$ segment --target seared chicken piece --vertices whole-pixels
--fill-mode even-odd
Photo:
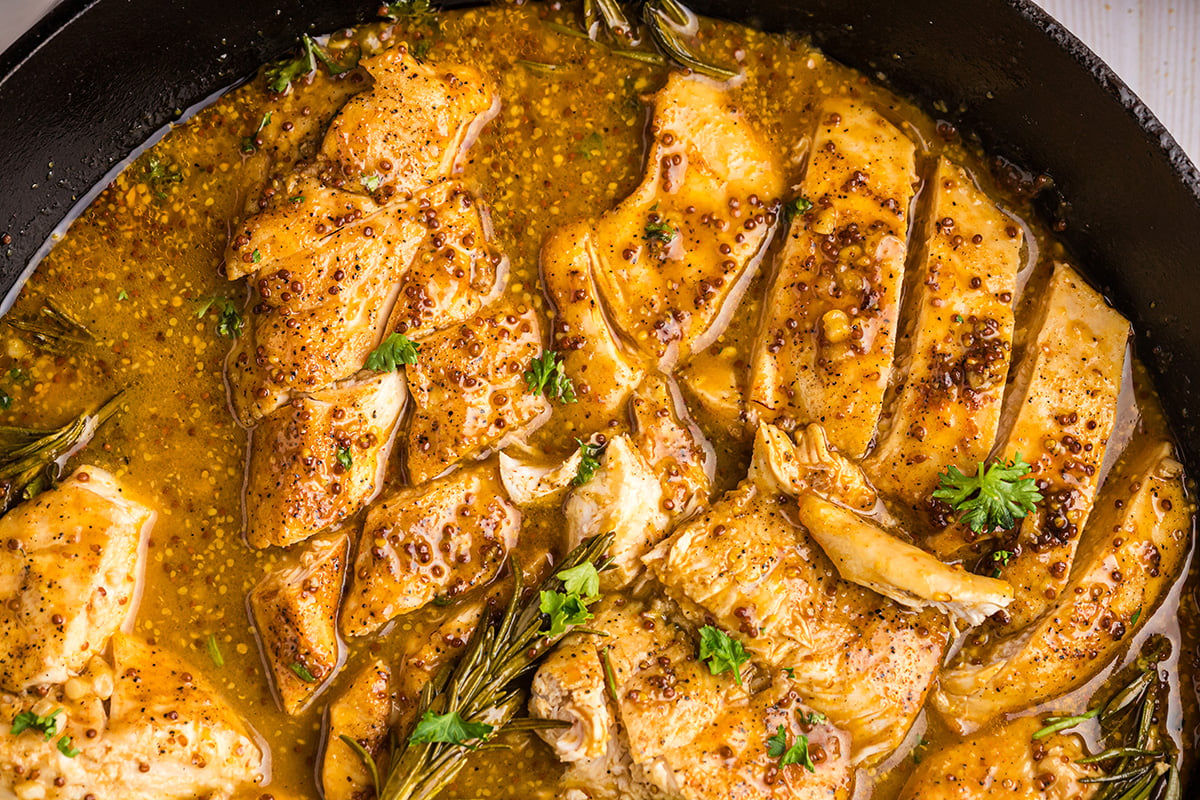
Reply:
[[[305,548],[296,564],[282,567],[266,575],[249,594],[249,604],[265,661],[271,670],[274,685],[285,713],[295,715],[304,710],[319,691],[324,688],[340,666],[343,649],[336,633],[336,619],[348,557],[349,538],[343,534],[329,538],[312,540]]]
[[[805,493],[798,498],[798,519],[835,565],[843,579],[875,591],[905,606],[913,608],[938,608],[970,626],[979,625],[988,617],[1009,605],[1013,598],[1012,588],[1002,581],[970,573],[960,566],[948,566],[929,553],[885,531],[871,522],[812,493]]]
[[[500,100],[476,68],[457,64],[424,64],[411,57],[403,44],[360,62],[374,80],[372,88],[350,99],[333,120],[325,136],[320,155],[339,167],[345,179],[363,181],[376,177],[378,188],[364,182],[365,189],[384,193],[414,193],[456,172],[460,160],[481,129],[499,112]]]
[[[614,722],[614,714],[608,703],[604,668],[591,634],[572,634],[562,640],[540,665],[531,688],[529,710],[532,717],[561,720],[570,723],[570,729],[549,728],[538,731],[539,735],[551,748],[560,761],[567,763],[603,758],[608,747],[618,746],[609,739]]]
[[[1135,451],[1111,473],[1081,538],[1069,581],[1044,615],[1022,631],[1006,637],[1004,625],[989,626],[970,638],[941,678],[934,704],[953,726],[960,731],[970,731],[992,719],[1071,692],[1099,673],[1126,644],[1139,619],[1148,619],[1177,577],[1188,551],[1194,508],[1185,491],[1182,466],[1172,457],[1170,444],[1150,441],[1134,444]]]
[[[543,245],[540,258],[542,282],[556,314],[551,327],[553,348],[562,356],[564,368],[573,381],[577,401],[561,411],[581,432],[596,431],[615,416],[645,372],[639,357],[630,346],[620,340],[597,288],[594,275],[599,259],[589,223],[578,222],[563,227],[551,233]]]
[[[685,518],[708,503],[717,463],[711,445],[687,414],[686,407],[673,380],[657,372],[646,377],[632,397],[631,408],[635,434],[633,440],[640,454],[662,485],[663,505],[672,520]]]
[[[1005,543],[1004,549],[1014,554],[1006,564],[999,564],[1000,577],[1012,585],[1017,597],[1007,611],[1006,631],[1017,631],[1034,621],[1053,604],[1068,582],[1078,540],[1094,500],[1108,441],[1114,426],[1130,325],[1068,266],[1057,264],[1047,292],[1042,319],[1007,395],[996,456],[1007,461],[1019,453],[1032,467],[1033,476],[1044,498],[1021,524],[1014,544]],[[937,550],[956,540],[960,543],[970,537],[958,526],[939,533],[934,542]]]
[[[589,225],[577,225],[549,239],[542,253],[543,269],[559,312],[566,312],[555,337],[569,344],[566,367],[573,380],[586,386],[599,409],[612,411],[619,403],[623,392],[616,382],[633,376],[636,370],[610,335],[606,315],[648,366],[669,370],[712,343],[725,327],[755,271],[775,223],[778,198],[782,191],[782,171],[773,154],[720,88],[701,79],[673,74],[654,100],[653,136],[643,180],[630,196]],[[599,357],[592,347],[599,341]]]
[[[570,486],[576,478],[583,458],[582,449],[576,449],[566,460],[549,463],[523,447],[514,446],[499,454],[498,459],[502,482],[511,500],[518,506],[528,506]]]
[[[1083,800],[1090,800],[1104,784],[1082,783],[1082,779],[1099,777],[1104,773],[1098,766],[1077,763],[1086,753],[1078,735],[1060,733],[1035,742],[1032,737],[1042,726],[1040,719],[1034,715],[1009,722],[998,729],[925,754],[901,791],[900,800]]]
[[[408,368],[409,387],[415,407],[407,434],[407,468],[411,483],[417,485],[436,477],[461,460],[477,457],[514,439],[523,437],[547,420],[552,407],[543,395],[530,392],[523,376],[542,349],[538,317],[533,309],[497,305],[457,326],[421,340],[417,364]]]
[[[829,443],[824,430],[819,424],[812,424],[797,433],[795,444],[780,428],[763,422],[758,426],[749,478],[763,488],[794,495],[810,491],[839,505],[869,513],[879,510],[878,496],[857,464],[838,453]]]
[[[354,740],[377,760],[386,742],[391,706],[389,686],[390,668],[382,661],[378,660],[368,664],[355,674],[342,694],[329,705],[328,729],[321,767],[321,781],[325,800],[358,800],[373,791],[370,774],[359,756],[339,737],[346,736]]]
[[[315,393],[298,396],[265,418],[252,433],[245,497],[248,542],[254,547],[286,546],[305,539],[357,513],[376,496],[381,487],[398,419],[408,397],[401,372],[365,373]]]
[[[242,424],[248,427],[286,402],[293,393],[317,391],[358,372],[383,336],[388,315],[398,293],[398,280],[413,259],[427,232],[417,219],[414,208],[400,208],[348,226],[324,240],[319,248],[274,261],[270,270],[260,271],[254,280],[245,328],[236,341],[226,364],[233,408]]]
[[[612,568],[601,573],[601,585],[607,592],[625,586],[642,570],[641,557],[664,537],[671,519],[665,510],[662,484],[627,436],[623,434],[610,439],[599,459],[600,466],[589,481],[571,491],[564,505],[568,535],[568,546],[573,548],[594,535],[612,533],[615,538],[607,554],[613,559]]]
[[[696,353],[688,364],[679,371],[678,378],[681,385],[687,390],[689,397],[695,404],[689,407],[703,411],[725,431],[731,438],[740,439],[745,435],[745,424],[748,418],[745,402],[747,375],[749,371],[748,357],[740,348],[730,345],[723,346],[713,345],[706,350]]]
[[[503,293],[508,271],[508,259],[495,247],[489,215],[484,206],[461,183],[443,183],[421,194],[407,209],[429,231],[400,280],[397,300],[389,318],[388,329],[415,339],[471,318]]]
[[[933,682],[948,641],[947,621],[932,609],[916,613],[904,610],[872,591],[840,579],[837,570],[813,540],[791,520],[786,498],[748,480],[700,515],[687,522],[643,559],[649,570],[697,624],[716,624],[739,640],[756,660],[774,668],[792,670],[793,684],[802,697],[853,737],[855,763],[873,762],[898,746],[916,717]]]
[[[925,509],[930,494],[939,484],[938,474],[951,465],[970,466],[986,459],[995,439],[1012,351],[1016,276],[1021,265],[1022,229],[993,204],[963,169],[942,158],[929,186],[933,194],[921,266],[911,278],[911,295],[904,300],[909,327],[898,345],[903,354],[897,382],[902,386],[881,423],[878,445],[862,466],[878,489],[916,509]]]
[[[800,194],[813,206],[793,220],[767,296],[750,382],[751,414],[789,429],[810,422],[822,422],[832,442],[849,457],[860,458],[872,440],[892,371],[903,281],[909,206],[917,183],[914,143],[873,109],[859,101],[839,98],[824,102]]]
[[[495,461],[459,469],[448,476],[417,487],[402,489],[383,498],[370,508],[358,544],[351,585],[341,616],[341,630],[350,637],[371,634],[395,617],[416,610],[440,596],[453,598],[494,578],[518,536],[522,515],[505,497]]]
[[[531,710],[574,722],[582,729],[581,742],[565,752],[572,766],[564,778],[567,785],[585,784],[597,796],[656,797],[646,784],[660,790],[666,797],[705,800],[720,798],[848,798],[851,781],[848,737],[827,723],[809,724],[810,711],[795,700],[788,684],[782,682],[752,695],[748,686],[738,686],[731,672],[715,675],[697,657],[697,643],[669,602],[623,600],[600,605],[593,626],[609,635],[603,638],[570,637],[541,667],[535,678]],[[777,758],[767,757],[768,739],[783,725],[790,744],[803,731],[818,764],[812,775],[798,765],[779,768]],[[614,712],[620,723],[619,729],[609,721]],[[565,737],[573,740],[574,728]]]
[[[262,783],[269,774],[269,765],[252,730],[203,677],[200,671],[174,656],[139,639],[119,633],[113,637],[115,686],[110,703],[110,716],[102,744],[110,748],[102,771],[120,790],[120,798],[192,798],[202,796],[225,797]]]
[[[16,692],[37,684],[61,683],[80,671],[93,655],[104,651],[110,638],[135,611],[140,597],[143,545],[156,516],[153,510],[128,497],[112,475],[94,466],[82,466],[56,487],[14,508],[0,519],[0,540],[8,544],[0,550],[0,688]]]

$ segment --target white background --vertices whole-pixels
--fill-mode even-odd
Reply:
[[[1200,0],[1040,0],[1042,6],[1100,55],[1152,109],[1196,162],[1200,161]],[[0,0],[0,49],[5,48],[57,0]]]

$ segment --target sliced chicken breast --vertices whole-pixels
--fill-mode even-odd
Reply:
[[[645,378],[631,399],[631,414],[634,425],[633,440],[646,463],[658,478],[662,487],[663,505],[672,521],[686,517],[708,504],[715,474],[716,460],[710,443],[688,414],[678,388],[673,380],[659,373],[652,373]]]
[[[359,755],[340,737],[347,736],[378,760],[386,744],[392,705],[389,687],[392,671],[384,661],[376,660],[367,664],[354,674],[346,688],[329,706],[327,729],[320,776],[325,800],[358,800],[373,791],[370,774]]]
[[[0,541],[7,543],[0,551],[0,688],[17,693],[36,684],[61,683],[80,671],[93,655],[104,652],[110,637],[135,613],[139,600],[144,545],[156,516],[155,511],[132,498],[112,475],[96,467],[83,465],[56,487],[14,508],[0,519]]]
[[[873,438],[893,368],[905,259],[909,209],[917,183],[914,143],[864,101],[834,97],[823,103],[800,196],[812,206],[792,220],[766,299],[750,380],[751,415],[790,429],[813,421],[823,424],[832,442],[850,457],[861,458]]]

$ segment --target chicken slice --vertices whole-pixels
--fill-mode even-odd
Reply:
[[[904,270],[909,207],[917,184],[914,143],[875,110],[857,100],[838,98],[824,102],[800,193],[813,207],[793,220],[767,296],[750,381],[751,414],[789,429],[810,422],[822,422],[832,442],[849,457],[860,458],[872,440],[892,371]]]
[[[610,732],[614,724],[614,716],[607,699],[607,687],[603,664],[590,634],[574,634],[563,639],[541,664],[534,678],[530,693],[529,708],[531,717],[561,720],[572,725],[568,729],[553,728],[538,730],[539,735],[551,748],[560,761],[567,763],[603,758],[610,743]]]
[[[1173,458],[1171,446],[1163,441],[1139,442],[1108,479],[1081,539],[1070,578],[1046,613],[1033,624],[1010,636],[1003,625],[988,626],[970,639],[942,675],[934,703],[955,729],[968,732],[992,719],[1064,695],[1086,683],[1112,660],[1125,646],[1139,619],[1148,619],[1175,581],[1189,549],[1194,506],[1186,494],[1182,466]]]
[[[488,601],[494,600],[504,581],[497,581],[488,591],[487,596],[473,598],[454,607],[425,640],[418,642],[415,648],[409,648],[403,659],[403,668],[398,670],[394,684],[393,728],[406,731],[415,722],[421,689],[462,652],[484,613],[489,608]]]
[[[197,670],[177,657],[132,636],[119,633],[113,637],[115,685],[110,703],[110,715],[103,743],[110,749],[103,763],[105,776],[111,776],[122,798],[191,798],[201,796],[226,797],[264,782],[269,775],[269,761],[260,748],[257,735]]]
[[[390,668],[383,661],[377,660],[366,665],[355,674],[345,689],[329,706],[327,733],[321,767],[321,783],[325,800],[359,800],[372,791],[371,776],[359,756],[341,737],[346,736],[354,740],[375,758],[379,759],[387,738],[391,708],[389,684],[391,676]]]
[[[812,492],[837,504],[866,513],[879,512],[878,496],[857,464],[838,453],[830,444],[822,426],[814,423],[797,432],[794,444],[785,432],[771,424],[761,423],[756,433],[753,458],[749,477],[761,487],[795,496],[804,492]]]
[[[516,439],[522,438],[548,419],[551,407],[545,396],[528,391],[523,375],[543,350],[537,313],[530,307],[495,306],[461,324],[421,340],[417,363],[407,369],[414,409],[407,434],[407,468],[410,481],[416,485],[432,479],[463,459],[474,458]]]
[[[460,469],[447,476],[420,486],[398,490],[375,503],[369,510],[359,540],[351,584],[341,615],[341,630],[348,636],[362,636],[375,632],[393,618],[425,606],[439,596],[453,598],[493,580],[518,537],[522,515],[505,497],[495,461]]]
[[[925,754],[901,791],[900,800],[1073,800],[1090,800],[1104,784],[1082,783],[1084,779],[1100,777],[1103,773],[1097,765],[1078,764],[1078,760],[1086,755],[1078,735],[1060,733],[1035,742],[1032,737],[1043,725],[1038,717],[1022,717],[994,730]]]
[[[1078,541],[1095,498],[1108,441],[1114,427],[1130,325],[1069,266],[1057,264],[1042,309],[1044,316],[1008,393],[996,456],[1011,461],[1018,453],[1029,463],[1044,501],[1021,524],[1014,541],[1006,542],[1004,548],[1014,556],[999,567],[1001,578],[1014,586],[1015,601],[1007,610],[1006,630],[1017,631],[1034,621],[1051,606],[1068,581]],[[958,525],[937,535],[935,550],[956,538],[959,543],[969,538]]]
[[[476,68],[459,64],[424,64],[410,56],[406,46],[397,46],[360,62],[374,80],[372,88],[349,99],[329,126],[320,153],[328,161],[340,167],[341,177],[356,182],[378,179],[364,185],[369,191],[390,194],[414,193],[454,173],[463,155],[483,127],[499,112],[500,99]]]
[[[156,517],[155,511],[128,497],[113,476],[95,466],[82,466],[59,485],[14,508],[0,519],[0,540],[8,543],[0,552],[0,688],[16,692],[37,684],[61,683],[80,671],[93,655],[104,651],[111,636],[134,614],[139,600],[145,542]]]
[[[273,262],[271,271],[260,272],[254,282],[245,327],[228,357],[226,370],[233,408],[242,425],[250,426],[286,402],[294,393],[316,391],[357,374],[384,334],[388,314],[398,293],[398,283],[428,232],[417,219],[415,206],[393,209],[347,227],[326,239],[318,249],[307,250]]]
[[[871,522],[812,493],[805,493],[798,498],[798,519],[835,565],[843,579],[875,591],[904,606],[912,608],[937,608],[971,626],[979,625],[988,617],[1009,605],[1013,598],[1012,588],[1002,581],[967,572],[963,567],[947,565],[929,553],[885,531]]]
[[[862,467],[879,490],[898,499],[920,511],[939,482],[938,474],[951,465],[970,465],[985,460],[994,443],[1012,351],[1016,278],[1021,265],[1022,229],[993,204],[963,169],[942,158],[931,181],[932,203],[929,210],[921,266],[911,278],[912,295],[905,300],[908,326],[898,348],[904,351],[897,377],[901,387],[881,422],[879,442]]]
[[[948,630],[944,616],[930,609],[917,613],[901,609],[879,594],[841,579],[834,565],[805,531],[790,520],[787,499],[746,481],[708,509],[684,524],[643,559],[650,572],[698,625],[710,621],[737,638],[757,661],[778,669],[790,669],[799,695],[852,736],[855,763],[873,762],[898,746],[921,709],[947,646]]]
[[[317,694],[324,689],[340,667],[344,653],[336,631],[336,616],[343,586],[349,546],[348,536],[341,534],[328,538],[311,540],[300,555],[297,563],[279,568],[266,575],[249,594],[249,604],[264,659],[272,674],[274,686],[285,712],[293,716],[302,712]]]
[[[380,491],[398,420],[407,398],[403,374],[395,373],[364,373],[323,390],[297,397],[262,420],[252,433],[246,483],[245,506],[248,542],[254,547],[289,546],[347,519],[365,507]]]
[[[556,314],[552,326],[553,348],[562,355],[564,369],[573,382],[578,402],[562,409],[566,418],[582,432],[598,430],[622,408],[631,391],[640,382],[644,369],[636,352],[620,340],[606,311],[594,275],[599,259],[589,223],[577,222],[553,231],[543,244],[540,259],[542,283]]]
[[[583,458],[582,449],[577,449],[564,461],[546,462],[544,458],[526,448],[516,445],[500,453],[498,457],[501,479],[510,499],[520,507],[531,505],[572,485],[578,474]]]
[[[710,82],[676,73],[670,76],[665,87],[655,96],[651,143],[643,180],[631,195],[564,244],[587,253],[567,260],[580,264],[585,257],[591,264],[591,274],[616,327],[649,364],[667,371],[712,343],[725,328],[762,258],[775,224],[777,201],[783,189],[781,168],[773,152],[732,103],[727,93]]]
[[[745,436],[745,428],[748,418],[745,401],[747,375],[750,367],[742,349],[731,345],[723,346],[713,345],[703,351],[696,353],[690,362],[679,371],[679,382],[687,390],[689,398],[695,403],[691,408],[701,410],[731,438],[739,440]]]
[[[609,440],[599,459],[599,467],[590,480],[572,490],[565,501],[564,512],[567,522],[568,546],[573,548],[595,534],[612,533],[615,538],[607,553],[612,559],[612,567],[601,574],[601,585],[607,592],[628,585],[642,569],[641,557],[665,536],[670,519],[665,507],[662,484],[625,433]]]
[[[428,231],[413,259],[400,279],[398,297],[389,319],[388,328],[414,339],[469,319],[503,294],[508,272],[508,260],[495,244],[489,215],[483,203],[458,182],[446,182],[423,193],[407,208]]]
[[[673,380],[658,372],[646,377],[631,399],[631,414],[634,424],[634,442],[640,454],[660,482],[664,499],[662,504],[672,521],[688,517],[699,508],[708,504],[716,467],[716,460],[710,443],[688,415],[678,388]]]

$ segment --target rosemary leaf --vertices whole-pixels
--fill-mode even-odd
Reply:
[[[52,300],[46,299],[36,316],[30,319],[11,319],[6,322],[28,343],[38,348],[57,355],[69,354],[80,347],[95,342],[95,336],[79,322],[54,304]]]
[[[642,6],[642,17],[652,39],[659,48],[673,60],[699,74],[718,80],[725,81],[736,77],[739,73],[730,69],[703,61],[692,52],[677,27],[690,20],[690,12],[672,0],[649,0]]]

